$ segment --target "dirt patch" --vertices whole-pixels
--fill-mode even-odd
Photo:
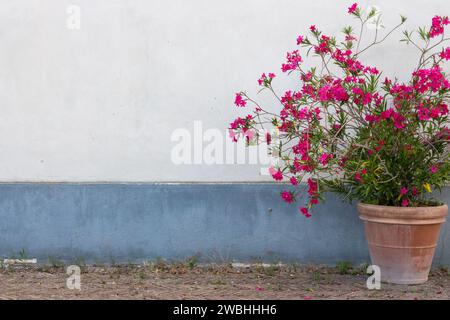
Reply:
[[[365,285],[367,277],[361,270],[340,266],[334,268],[314,266],[269,266],[233,267],[229,265],[203,266],[195,266],[187,264],[172,265],[152,264],[153,265],[136,266],[82,267],[81,280],[81,290],[69,290],[66,286],[67,275],[64,267],[35,267],[31,268],[15,267],[0,271],[0,299],[7,299],[450,299],[450,272],[446,269],[435,270],[431,273],[429,281],[422,285],[394,285],[382,284],[381,290],[368,290]]]

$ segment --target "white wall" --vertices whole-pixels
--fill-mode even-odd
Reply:
[[[233,102],[233,93],[241,89],[256,91],[256,80],[263,71],[278,72],[286,51],[294,48],[297,34],[305,34],[309,25],[315,24],[327,33],[337,33],[343,26],[355,21],[345,13],[352,1],[248,0],[39,0],[0,0],[0,181],[246,181],[259,180],[259,166],[229,165],[174,165],[171,161],[171,133],[178,128],[193,129],[193,121],[201,119],[204,128],[225,128],[237,115]],[[410,27],[428,24],[433,14],[450,15],[450,0],[420,1],[382,1],[360,1],[363,7],[373,3],[382,9],[386,26],[398,21],[398,12],[408,16]],[[366,55],[367,61],[378,65],[390,75],[398,74],[405,78],[415,62],[415,52],[392,40],[374,53]],[[71,30],[66,27],[68,16],[66,9],[71,3],[81,8],[81,30]],[[280,90],[288,82],[280,80]]]

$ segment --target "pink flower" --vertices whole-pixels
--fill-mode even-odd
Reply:
[[[440,110],[440,115],[443,116],[444,116],[448,115],[449,111],[448,105],[447,105],[443,103],[442,103],[438,106]]]
[[[332,88],[328,85],[325,85],[319,89],[319,100],[323,102],[328,101],[332,98],[332,94],[330,88]]]
[[[323,166],[326,166],[328,162],[329,159],[333,158],[333,155],[331,154],[324,153],[320,156],[319,161]]]
[[[355,180],[361,183],[363,183],[363,181],[361,177],[361,175],[358,171],[356,174],[355,172]]]
[[[308,209],[304,207],[300,208],[300,212],[307,218],[310,218],[311,216],[311,214],[310,214]]]
[[[445,77],[439,65],[435,65],[435,66],[429,69],[421,69],[413,73],[414,79],[414,89],[420,93],[424,93],[428,91],[437,92],[443,89],[447,90],[450,89],[450,83]]]
[[[292,193],[293,192],[284,191],[282,193],[281,191],[281,196],[284,201],[290,204],[294,201],[294,197]]]
[[[407,199],[403,199],[401,203],[401,206],[406,207],[410,206],[409,205],[409,200]]]
[[[273,167],[270,167],[269,170],[269,172],[272,176],[274,180],[279,181],[283,180],[283,176],[281,170],[278,169],[278,170]]]
[[[394,113],[393,118],[394,123],[394,127],[397,129],[403,129],[407,126],[406,125],[404,122],[405,118],[398,113]]]
[[[323,35],[322,35],[319,45],[314,47],[316,53],[321,54],[325,54],[331,52],[329,45],[330,37]]]
[[[414,186],[412,189],[412,194],[413,196],[417,196],[418,195],[418,191],[417,187]]]
[[[258,80],[258,84],[261,86],[268,86],[273,78],[275,78],[275,74],[273,73],[269,73],[268,76],[268,78],[264,72]]]
[[[367,92],[364,96],[362,102],[363,105],[369,105],[372,101],[372,94],[369,92]]]
[[[295,178],[294,176],[290,178],[290,183],[295,186],[298,185],[298,181],[296,177]]]
[[[311,179],[308,179],[307,184],[308,182],[308,193],[311,197],[315,197],[317,196],[318,186],[317,182]]]
[[[248,116],[246,119],[238,117],[238,118],[233,121],[230,125],[230,129],[234,129],[232,130],[243,128],[246,126],[247,122],[247,120],[251,120],[252,119],[250,115],[250,119]]]
[[[358,4],[356,3],[352,4],[348,9],[348,13],[350,14],[354,14],[357,9]]]
[[[432,20],[432,25],[429,32],[430,38],[433,38],[440,35],[444,33],[444,26],[449,24],[449,20],[448,17],[434,16]]]
[[[281,171],[280,170],[278,171],[272,176],[276,181],[280,181],[283,180],[283,176]]]
[[[315,32],[316,30],[316,26],[315,25],[311,25],[309,29],[310,29],[311,32]]]
[[[433,175],[434,174],[438,172],[438,167],[433,165],[433,166],[430,167],[430,171]]]
[[[426,121],[430,120],[429,110],[425,108],[421,107],[418,107],[417,114],[418,119],[421,121]]]
[[[260,86],[264,85],[266,80],[267,80],[266,74],[264,72],[258,80],[258,83]]]
[[[345,89],[341,86],[340,82],[335,82],[335,84],[331,85],[327,84],[320,88],[318,94],[319,94],[319,98],[321,102],[333,101],[333,100],[341,102],[346,102],[349,98],[349,96]]]
[[[345,41],[349,42],[358,40],[357,39],[357,37],[353,35],[346,35],[345,40]]]
[[[299,154],[303,156],[307,155],[310,149],[310,143],[307,135],[304,136],[300,138],[302,139],[298,142],[298,144],[292,147],[292,150],[294,154]]]
[[[343,51],[339,49],[337,49],[333,52],[332,57],[332,58],[341,63],[345,63],[349,56],[350,56],[352,52],[351,50],[347,50]],[[347,82],[354,79],[348,78],[347,77]],[[347,41],[347,38],[346,39]]]
[[[236,142],[238,141],[237,136],[238,136],[236,132],[232,129],[229,129],[229,137],[233,140],[231,141]]]
[[[304,39],[303,36],[298,36],[297,39],[297,45],[298,45],[302,44]]]
[[[366,115],[365,118],[366,121],[371,122],[375,122],[375,123],[380,121],[380,117],[379,116],[371,115]]]
[[[408,192],[408,188],[404,187],[403,186],[400,190],[400,195],[402,195],[402,196],[407,194]]]
[[[430,117],[434,119],[439,117],[440,116],[440,112],[441,112],[439,108],[437,107],[434,107],[430,108]]]
[[[362,70],[366,73],[369,73],[375,75],[376,75],[380,72],[379,71],[377,68],[373,67],[366,67]]]
[[[450,47],[446,48],[444,51],[444,48],[440,54],[440,57],[441,59],[450,60]]]
[[[349,96],[345,89],[341,86],[340,85],[338,86],[333,86],[332,90],[333,94],[333,96],[337,101],[344,102],[348,100],[349,98]]]
[[[243,98],[241,93],[236,93],[235,102],[234,102],[236,106],[240,107],[244,107],[246,106],[246,102]]]
[[[248,140],[246,141],[250,141],[255,137],[256,133],[255,130],[251,129],[244,131],[244,137]]]
[[[295,70],[302,62],[302,58],[300,55],[298,50],[296,50],[292,52],[288,52],[286,56],[287,62],[283,64],[282,65],[282,72],[287,72],[293,70]]]
[[[392,108],[390,108],[382,112],[381,111],[381,115],[380,113],[382,119],[388,119],[393,115],[394,111]]]

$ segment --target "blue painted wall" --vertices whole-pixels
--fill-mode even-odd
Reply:
[[[160,258],[179,260],[198,254],[202,260],[212,262],[237,261],[277,261],[305,263],[312,262],[334,264],[338,261],[348,260],[357,263],[369,261],[363,227],[353,206],[341,202],[336,195],[328,194],[326,203],[317,207],[313,218],[306,219],[298,213],[297,206],[287,204],[279,200],[279,193],[285,186],[278,184],[261,184],[0,184],[0,254],[2,258],[16,256],[23,249],[29,257],[37,257],[41,263],[47,262],[49,256],[67,261],[83,259],[87,262],[138,262]],[[434,265],[450,265],[450,222],[443,227]],[[440,197],[450,203],[450,190],[446,189]]]

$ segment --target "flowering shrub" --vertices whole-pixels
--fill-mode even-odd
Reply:
[[[402,16],[398,25],[391,29],[382,37],[376,32],[373,39],[363,48],[361,40],[366,23],[378,15],[374,9],[365,15],[355,2],[347,11],[360,22],[360,33],[355,35],[353,27],[344,27],[342,39],[325,35],[315,26],[309,27],[309,36],[298,36],[297,41],[298,49],[287,53],[286,62],[281,65],[281,72],[298,77],[299,87],[278,96],[271,84],[276,77],[274,73],[263,74],[258,81],[261,90],[269,90],[280,105],[277,112],[268,111],[244,92],[236,93],[235,106],[246,108],[253,106],[252,113],[243,118],[237,118],[230,126],[230,135],[235,142],[242,136],[248,144],[267,143],[272,156],[279,158],[277,164],[270,167],[269,172],[276,181],[289,181],[293,188],[281,193],[282,200],[293,204],[300,195],[308,193],[307,203],[300,205],[299,211],[307,217],[311,217],[311,208],[322,200],[324,191],[337,191],[350,200],[355,198],[365,203],[394,206],[425,206],[437,204],[427,196],[435,188],[439,188],[449,181],[450,167],[449,149],[450,133],[448,117],[448,105],[450,98],[450,83],[441,66],[450,59],[450,48],[444,48],[445,41],[450,40],[443,35],[450,18],[442,16],[435,16],[430,27],[419,28],[416,32],[404,31],[401,41],[418,49],[419,61],[408,82],[385,78],[377,68],[363,63],[359,58],[365,51],[381,43],[405,23],[406,18]],[[305,58],[318,59],[319,66],[308,69],[303,67]]]

